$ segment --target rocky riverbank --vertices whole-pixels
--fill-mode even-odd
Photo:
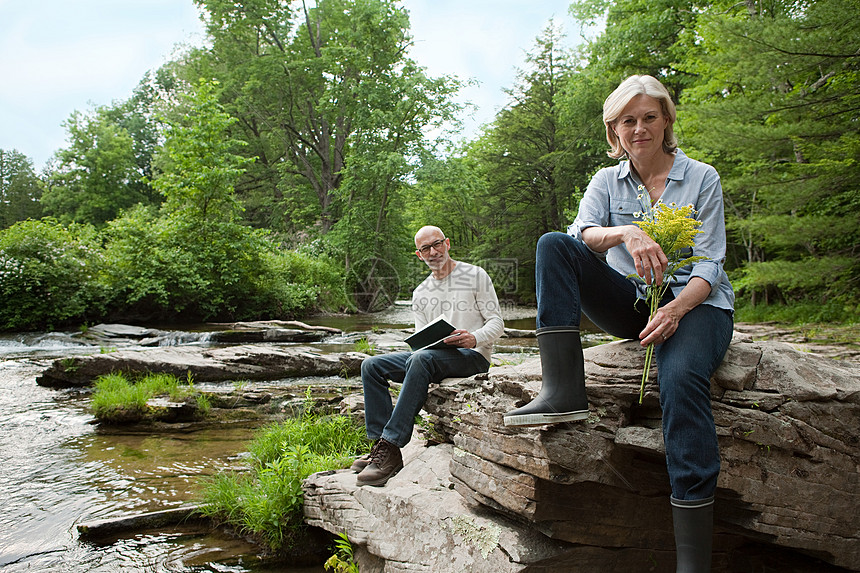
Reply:
[[[312,476],[306,484],[307,521],[335,533],[346,532],[355,545],[364,571],[555,571],[575,566],[580,571],[669,569],[673,553],[656,388],[650,388],[643,406],[635,405],[642,355],[635,343],[615,342],[586,350],[592,415],[586,423],[516,431],[501,425],[501,413],[529,399],[539,386],[540,368],[538,358],[524,354],[520,360],[496,360],[488,376],[446,381],[430,393],[421,433],[406,450],[407,467],[384,488],[356,488],[353,473],[337,472]],[[841,331],[740,324],[729,355],[713,380],[714,409],[725,463],[718,496],[715,573],[741,571],[779,564],[782,571],[857,571],[860,528],[851,510],[858,502],[860,458],[855,428],[860,412],[857,340]],[[109,347],[113,339],[133,340],[136,347],[53,361],[40,378],[40,385],[87,385],[98,373],[168,371],[183,376],[190,371],[197,381],[255,380],[253,389],[233,388],[224,399],[273,417],[288,415],[288,402],[300,408],[304,396],[268,394],[265,382],[312,371],[334,376],[357,370],[365,355],[348,349],[358,337],[281,324],[220,325],[207,339],[221,343],[162,348],[157,341],[177,334],[113,325],[94,327],[88,335],[101,347]],[[342,411],[361,416],[361,395],[354,383],[317,399],[320,406],[337,407],[344,392],[352,396],[341,404]],[[363,333],[359,336],[385,350],[400,348],[407,331]],[[306,342],[332,338],[340,342],[340,351],[323,353]],[[526,339],[534,332],[510,331],[508,337]],[[165,432],[182,425],[165,424]]]
[[[821,324],[813,324],[800,326],[786,325],[778,323],[735,323],[735,331],[748,335],[754,340],[759,341],[768,340],[785,342],[800,350],[835,359],[855,364],[860,364],[860,324],[843,325]]]
[[[489,375],[445,381],[431,391],[425,410],[433,422],[435,444],[425,448],[423,439],[410,446],[406,467],[383,488],[356,488],[354,476],[347,471],[312,476],[305,484],[307,521],[332,532],[345,532],[357,547],[362,572],[434,571],[669,571],[675,559],[656,385],[648,387],[643,406],[637,404],[643,352],[634,342],[615,342],[585,350],[591,415],[587,421],[533,429],[504,427],[502,413],[531,399],[540,387],[539,359],[491,369]],[[750,335],[737,333],[725,361],[712,380],[713,408],[724,462],[717,493],[714,573],[732,573],[774,567],[787,573],[860,571],[860,517],[854,509],[860,504],[860,448],[855,425],[860,416],[860,368],[846,360],[833,360],[775,341],[755,341]]]

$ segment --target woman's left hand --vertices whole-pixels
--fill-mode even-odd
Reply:
[[[705,300],[709,294],[711,289],[710,284],[700,277],[692,277],[688,283],[677,297],[657,310],[639,335],[641,345],[646,348],[650,343],[659,344],[663,343],[675,333],[681,320],[687,313]]]
[[[677,329],[680,321],[684,314],[674,307],[670,303],[658,309],[657,311],[639,335],[640,342],[641,346],[646,347],[652,343],[657,344],[661,344],[673,335]]]

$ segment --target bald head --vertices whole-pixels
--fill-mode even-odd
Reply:
[[[445,236],[441,229],[435,226],[427,225],[418,230],[415,236],[415,242],[416,248],[420,248],[422,245],[434,242],[434,241],[445,238]]]
[[[428,265],[434,277],[438,279],[443,278],[449,274],[456,264],[449,256],[450,241],[445,236],[441,229],[435,226],[428,225],[421,228],[415,235],[416,255]]]

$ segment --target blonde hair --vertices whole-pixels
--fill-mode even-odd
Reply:
[[[606,137],[611,149],[607,154],[615,159],[623,158],[626,154],[614,129],[614,124],[628,103],[635,97],[639,95],[646,95],[655,99],[660,103],[662,113],[669,120],[664,131],[663,150],[667,153],[671,153],[677,148],[678,142],[673,130],[673,126],[676,119],[676,108],[667,89],[654,77],[647,75],[633,75],[624,80],[606,99],[603,106],[603,119],[606,129]]]

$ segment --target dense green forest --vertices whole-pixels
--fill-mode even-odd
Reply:
[[[652,74],[665,83],[678,103],[677,135],[686,154],[714,165],[722,176],[729,241],[727,268],[738,293],[741,318],[856,322],[860,312],[860,30],[847,15],[860,13],[860,0],[789,1],[579,0],[569,7],[572,18],[591,33],[574,49],[567,48],[562,28],[552,22],[535,40],[502,109],[474,140],[464,142],[455,136],[463,110],[455,97],[466,78],[432,77],[410,57],[409,13],[394,0],[318,0],[312,8],[305,2],[196,0],[206,21],[207,41],[146,74],[126,100],[71,115],[64,124],[69,142],[39,174],[27,157],[13,149],[0,151],[0,329],[17,330],[57,327],[105,320],[180,321],[298,317],[317,310],[374,310],[411,291],[426,271],[413,255],[412,235],[422,224],[437,224],[451,237],[454,257],[481,263],[493,274],[501,298],[526,304],[534,301],[534,246],[541,233],[565,229],[592,174],[610,163],[601,118],[602,101],[628,74]]]

